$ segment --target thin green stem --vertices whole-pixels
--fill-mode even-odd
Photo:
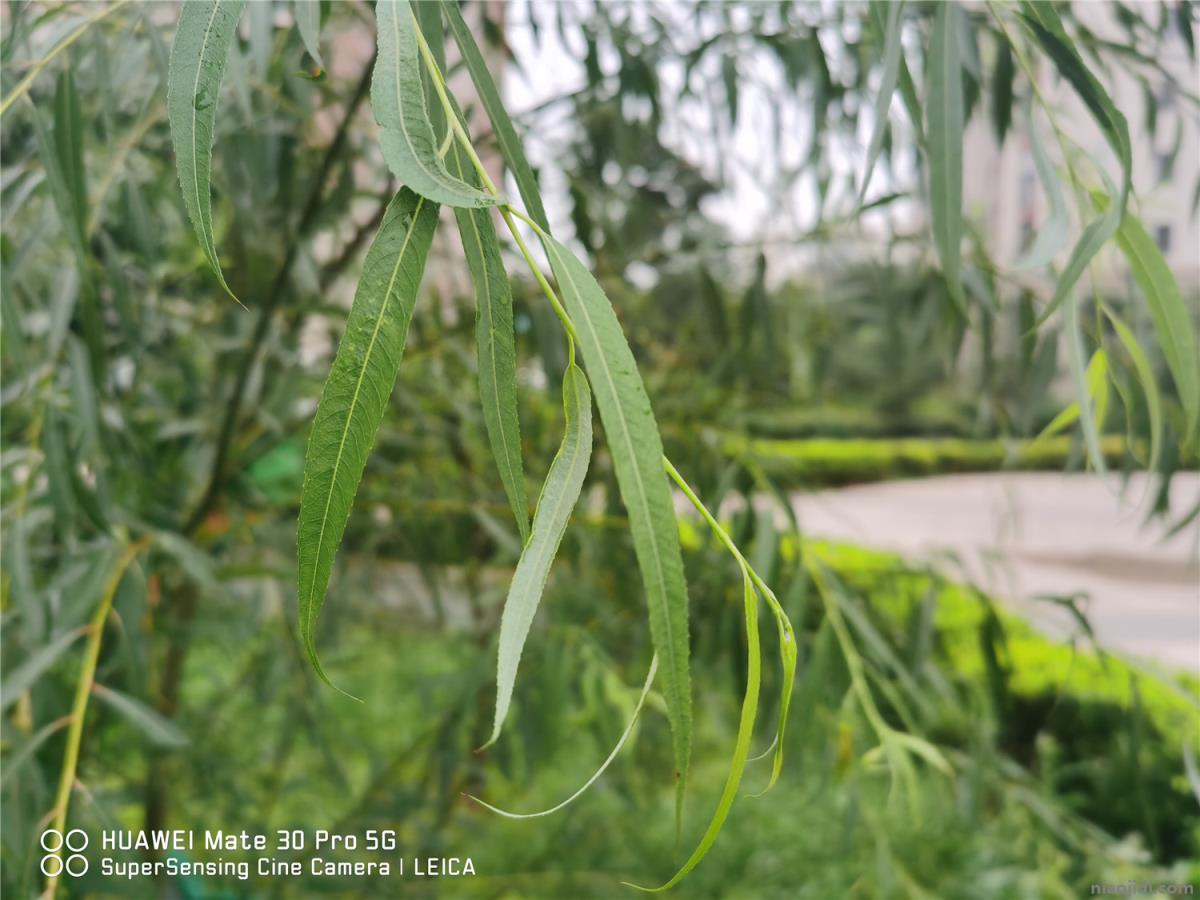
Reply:
[[[501,199],[501,195],[477,153],[447,92],[441,71],[424,37],[414,14],[414,31],[422,59],[450,126],[451,131],[470,160],[486,191],[494,197]],[[545,238],[545,232],[524,214],[507,203],[502,203],[498,209],[528,267],[552,306],[568,335],[570,360],[574,363],[574,344],[577,339],[577,334],[568,314],[560,300],[533,257],[512,217],[514,213],[523,220],[533,225],[540,237]]]
[[[99,604],[89,623],[87,644],[71,713],[65,752],[55,804],[52,828],[64,836],[72,787],[75,783],[84,722],[89,698],[92,692],[104,628],[112,608],[116,592],[127,568],[150,541],[144,538],[127,546],[117,560],[106,584]],[[48,875],[43,897],[52,900],[56,893],[58,880],[62,870],[62,843],[57,850],[51,852],[60,862],[57,874]]]

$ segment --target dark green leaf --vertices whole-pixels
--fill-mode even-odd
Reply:
[[[216,250],[211,211],[211,161],[215,117],[221,80],[230,46],[234,39],[245,0],[191,0],[182,5],[170,56],[167,109],[175,153],[176,166],[185,206],[196,234],[211,268],[225,290],[236,300],[224,277]]]
[[[1127,210],[1117,233],[1117,244],[1126,257],[1135,280],[1149,307],[1157,335],[1186,415],[1185,442],[1194,439],[1200,416],[1200,351],[1197,347],[1195,323],[1184,301],[1175,277],[1158,247],[1136,216]],[[1101,207],[1107,202],[1102,196],[1092,195]]]
[[[651,634],[663,671],[664,695],[673,736],[677,783],[677,811],[687,774],[691,747],[691,704],[689,666],[688,603],[676,520],[664,470],[661,439],[653,412],[635,361],[612,306],[587,268],[566,248],[551,237],[543,241],[577,334],[605,431],[622,498],[627,509],[636,552],[646,592]]]
[[[529,513],[522,459],[517,399],[515,344],[511,289],[491,215],[487,210],[455,209],[455,215],[476,295],[476,338],[480,395],[486,430],[504,489],[518,526],[523,544],[529,541]],[[476,183],[475,173],[469,169],[459,148],[451,149],[451,165],[459,177],[472,184]]]
[[[1121,168],[1122,178],[1119,190],[1109,190],[1117,201],[1084,230],[1058,280],[1054,296],[1043,316],[1042,321],[1061,305],[1100,249],[1115,233],[1121,222],[1131,185],[1131,145],[1126,119],[1114,105],[1106,90],[1083,62],[1066,32],[1052,3],[1027,1],[1022,3],[1022,18],[1032,34],[1054,63],[1059,72],[1072,86],[1084,102],[1116,155]]]
[[[991,104],[992,124],[998,142],[1002,144],[1011,123],[1015,73],[1014,57],[1009,43],[1002,35],[997,40],[996,57],[992,73],[992,93]]]
[[[298,567],[300,631],[307,653],[318,674],[328,683],[315,649],[315,628],[331,574],[332,566],[365,464],[396,379],[423,270],[437,221],[437,205],[403,188],[391,202],[367,255],[343,336],[317,408],[307,450],[298,527]]]

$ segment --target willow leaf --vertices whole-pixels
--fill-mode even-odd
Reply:
[[[1119,189],[1108,188],[1116,202],[1085,229],[1072,251],[1063,272],[1059,276],[1051,303],[1042,316],[1041,322],[1061,306],[1091,261],[1107,241],[1113,237],[1121,223],[1131,185],[1131,143],[1126,119],[1113,103],[1106,90],[1079,56],[1053,5],[1048,2],[1027,2],[1022,3],[1022,18],[1031,33],[1054,63],[1058,71],[1072,86],[1084,102],[1118,159],[1122,175]]]
[[[321,20],[320,0],[294,0],[293,7],[296,24],[306,51],[313,60],[324,70],[325,66],[320,51]]]
[[[79,100],[71,70],[67,67],[59,76],[55,94],[54,143],[64,182],[74,207],[73,224],[80,232],[79,238],[82,242],[86,237],[85,231],[88,218],[88,207],[86,173],[83,160],[83,128]]]
[[[884,30],[884,51],[881,78],[875,105],[873,129],[868,146],[867,160],[859,190],[859,205],[863,202],[888,126],[889,111],[898,80],[902,53],[902,40],[901,16],[903,9],[903,0],[887,4],[886,23]]]
[[[455,209],[455,216],[476,295],[476,339],[480,396],[486,430],[505,492],[517,523],[523,545],[530,540],[528,504],[522,460],[517,399],[515,341],[511,290],[493,221],[488,210]],[[464,163],[462,150],[455,145],[450,152],[451,164],[460,177],[474,184],[476,175]]]
[[[1076,393],[1079,418],[1089,458],[1097,472],[1103,474],[1106,470],[1104,458],[1100,445],[1096,417],[1090,400],[1094,392],[1083,363],[1083,338],[1078,313],[1078,300],[1071,296],[1064,306],[1064,322],[1068,356],[1068,368]]]
[[[621,495],[629,515],[630,527],[646,594],[651,634],[663,671],[663,691],[673,737],[677,784],[677,819],[688,769],[692,726],[688,650],[689,646],[687,597],[676,518],[662,463],[662,446],[657,424],[636,363],[611,304],[589,271],[568,249],[548,235],[543,243],[576,330],[611,453]]]
[[[1161,450],[1162,426],[1162,408],[1161,397],[1153,369],[1148,358],[1132,332],[1119,317],[1110,311],[1106,311],[1120,341],[1133,361],[1134,369],[1146,401],[1150,432],[1150,452],[1146,467],[1150,471],[1156,470]]]
[[[83,628],[78,628],[63,633],[39,647],[17,666],[5,675],[2,692],[0,692],[0,711],[7,710],[17,699],[23,693],[35,684],[40,677],[55,664],[70,647],[87,631]]]
[[[372,77],[371,102],[376,120],[382,128],[381,147],[385,161],[396,176],[413,191],[435,202],[454,207],[478,208],[496,205],[499,201],[494,197],[452,176],[447,170],[438,152],[438,145],[426,104],[421,79],[422,64],[417,41],[414,16],[408,0],[380,0],[376,7],[378,34],[378,57]]]
[[[765,787],[752,796],[761,796],[769,791],[777,782],[781,774],[784,756],[784,741],[791,700],[793,695],[798,657],[797,643],[791,621],[772,591],[760,582],[760,587],[775,618],[777,626],[782,668],[782,680],[779,717],[776,734],[773,741],[774,751],[771,775]]]
[[[534,517],[532,533],[522,553],[508,593],[500,624],[497,678],[497,696],[493,729],[486,747],[498,738],[510,704],[521,654],[540,601],[550,569],[562,540],[572,511],[577,501],[588,469],[592,447],[592,434],[590,388],[582,370],[570,364],[563,379],[563,402],[565,417],[564,437],[546,478]]]
[[[187,745],[189,741],[188,736],[172,721],[140,700],[98,684],[93,684],[92,691],[96,697],[106,703],[154,744],[161,747],[178,748]]]
[[[310,659],[319,676],[329,684],[315,650],[315,628],[330,578],[332,566],[368,456],[397,375],[421,277],[437,221],[437,205],[403,188],[389,205],[378,232],[367,253],[351,311],[315,415],[307,449],[298,526],[298,570],[300,633]]]
[[[441,4],[481,103],[489,118],[504,160],[512,172],[527,212],[544,231],[549,232],[550,228],[536,178],[482,54],[455,0],[442,0]]]
[[[1035,269],[1049,264],[1065,244],[1069,222],[1062,188],[1031,115],[1028,128],[1037,173],[1051,207],[1051,216],[1042,226],[1030,250],[1014,266],[1019,269]]]
[[[1149,307],[1156,332],[1186,415],[1185,441],[1193,440],[1200,417],[1200,352],[1197,347],[1195,327],[1176,280],[1157,245],[1134,214],[1127,211],[1116,234],[1117,243],[1128,262],[1134,278]],[[1104,199],[1096,196],[1097,201],[1103,204]]]
[[[927,140],[930,169],[930,198],[934,241],[942,266],[948,289],[961,311],[966,303],[961,281],[962,202],[964,105],[962,75],[958,43],[960,31],[957,20],[961,13],[956,2],[938,4],[929,51],[929,96],[927,106]]]
[[[656,675],[658,659],[656,654],[652,659],[647,676],[629,722],[613,749],[597,771],[575,792],[562,802],[542,811],[522,814],[509,812],[488,803],[473,795],[466,796],[488,809],[502,816],[513,819],[524,819],[541,817],[550,815],[568,806],[591,787],[603,774],[619,753],[632,733]]]
[[[663,892],[673,887],[701,862],[713,845],[721,830],[736,797],[749,753],[758,706],[761,674],[761,656],[757,614],[758,598],[744,561],[741,565],[742,572],[747,642],[747,682],[733,754],[728,775],[713,816],[693,853],[673,877],[657,888],[647,888],[625,882],[628,886],[652,893]]]
[[[245,0],[192,0],[183,4],[170,56],[167,96],[167,111],[175,152],[177,171],[185,207],[209,265],[227,293],[237,299],[225,280],[215,246],[211,206],[211,160],[215,117],[221,79]]]

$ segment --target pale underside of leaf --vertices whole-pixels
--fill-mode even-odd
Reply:
[[[962,191],[962,154],[964,106],[961,63],[959,58],[957,17],[961,14],[955,2],[938,4],[929,51],[929,93],[926,137],[929,151],[931,212],[935,245],[939,255],[948,289],[961,310],[966,308],[961,279]]]
[[[901,15],[904,4],[903,0],[887,3],[887,15],[884,39],[884,56],[879,89],[873,113],[874,117],[872,134],[868,146],[867,160],[860,185],[858,203],[862,204],[887,130],[890,106],[898,82],[902,55]]]
[[[294,0],[293,6],[297,27],[306,50],[315,62],[324,70],[325,66],[320,51],[321,16],[320,11],[320,0]]]
[[[322,679],[329,683],[315,650],[315,628],[331,575],[332,566],[373,441],[395,383],[422,274],[437,221],[437,205],[403,188],[389,206],[376,236],[368,251],[346,328],[319,402],[306,454],[304,480],[298,524],[298,576],[301,637],[312,664]]]
[[[521,450],[517,397],[515,342],[511,291],[492,217],[487,210],[455,209],[455,215],[476,294],[476,337],[480,398],[489,441],[523,544],[528,543],[530,532],[528,506]],[[449,155],[459,176],[474,181],[474,175],[465,165],[459,147],[453,146]]]
[[[630,528],[646,594],[651,634],[663,671],[664,697],[672,730],[677,780],[677,820],[690,757],[691,713],[687,595],[676,518],[662,463],[662,446],[657,424],[637,366],[611,304],[589,271],[560,243],[548,235],[543,242],[577,334],[605,431],[622,499],[629,515]]]
[[[440,157],[421,82],[421,62],[415,30],[417,26],[408,0],[380,0],[376,7],[379,52],[371,83],[371,102],[376,120],[382,128],[380,143],[385,161],[396,176],[413,191],[435,202],[454,207],[480,208],[496,205],[500,200],[450,175]]]
[[[758,623],[758,598],[745,564],[741,562],[747,641],[747,681],[734,749],[726,781],[713,816],[693,853],[675,875],[662,885],[651,889],[625,882],[629,886],[648,892],[663,892],[675,886],[701,862],[716,841],[736,797],[750,749],[758,706],[761,675],[761,657]]]
[[[185,206],[208,263],[224,289],[236,300],[224,277],[216,250],[211,207],[211,161],[215,117],[221,80],[228,54],[244,4],[243,0],[193,0],[183,4],[170,56],[167,101],[168,116],[175,152],[177,171]]]
[[[466,795],[471,799],[493,812],[510,819],[522,819],[535,818],[550,815],[567,807],[590,788],[603,774],[624,746],[634,729],[657,672],[658,659],[656,654],[652,659],[646,679],[628,724],[609,755],[594,774],[575,792],[563,801],[550,808],[537,812],[520,814],[509,812],[488,803],[473,795]]]
[[[1030,114],[1028,130],[1036,168],[1040,182],[1051,207],[1050,216],[1039,230],[1034,242],[1025,255],[1015,264],[1015,268],[1026,270],[1036,269],[1049,264],[1065,244],[1069,224],[1066,205],[1061,185],[1032,116]]]
[[[564,437],[547,476],[535,513],[531,537],[524,548],[510,587],[501,618],[497,675],[497,696],[493,730],[485,747],[498,738],[510,704],[521,654],[540,601],[551,567],[587,474],[592,448],[592,433],[590,388],[582,370],[572,364],[567,370],[563,380],[563,402],[565,417]]]

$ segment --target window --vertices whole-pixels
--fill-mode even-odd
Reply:
[[[1155,228],[1155,241],[1160,251],[1165,254],[1169,252],[1171,244],[1171,226],[1167,225],[1160,225]]]

